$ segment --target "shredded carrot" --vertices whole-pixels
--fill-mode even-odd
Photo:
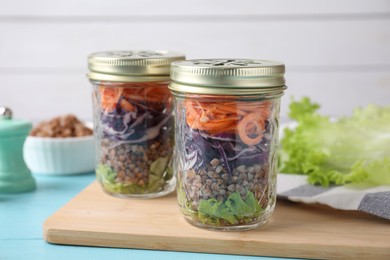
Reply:
[[[108,88],[100,86],[99,89],[99,90],[101,97],[101,105],[103,108],[104,109],[109,111],[113,111],[116,107],[123,91],[123,89],[119,88]]]
[[[253,112],[244,117],[239,123],[237,127],[240,138],[245,144],[250,145],[254,145],[260,142],[262,138],[262,134],[265,129],[265,121],[261,114],[259,113]],[[254,129],[250,129],[248,132],[248,127],[249,126],[247,125],[254,124]],[[252,131],[251,136],[254,133],[256,136],[252,138],[252,137],[247,134]]]
[[[148,104],[148,106],[153,106],[154,103],[157,106],[161,107],[161,104],[167,103],[171,103],[167,101],[171,98],[171,95],[166,83],[146,82],[140,83],[120,83],[113,85],[108,85],[103,84],[99,86],[100,99],[101,107],[106,111],[110,112],[114,111],[117,107],[129,112],[137,110],[136,109],[132,102],[147,102],[153,104]]]
[[[186,115],[186,119],[187,123],[191,128],[205,131],[211,134],[231,132],[237,132],[241,140],[248,145],[254,145],[260,142],[262,138],[262,134],[265,130],[265,122],[270,115],[271,101],[251,102],[245,102],[243,101],[218,103],[212,102],[203,102],[188,100],[185,101]]]
[[[124,99],[121,99],[120,104],[121,107],[128,112],[135,111],[136,109],[130,102]]]

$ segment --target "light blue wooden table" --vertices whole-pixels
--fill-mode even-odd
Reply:
[[[0,194],[0,260],[11,259],[90,259],[157,259],[161,260],[168,259],[200,259],[204,260],[213,259],[229,260],[234,259],[274,259],[276,258],[227,255],[215,254],[203,254],[165,251],[149,250],[123,249],[56,245],[50,244],[44,241],[42,237],[42,223],[51,215],[92,182],[95,178],[94,172],[90,174],[75,176],[41,176],[35,175],[37,183],[37,189],[33,192],[17,194]]]

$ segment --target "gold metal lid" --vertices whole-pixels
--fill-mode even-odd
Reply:
[[[284,89],[286,89],[284,76],[285,70],[285,66],[282,62],[264,60],[242,59],[199,59],[197,60],[176,61],[171,64],[171,83],[169,87],[174,93],[208,94],[215,95],[253,95],[265,93],[274,94],[278,93],[282,94]]]
[[[169,79],[170,65],[173,61],[185,60],[185,54],[160,50],[151,51],[147,50],[141,50],[139,51],[117,51],[99,52],[88,55],[88,66],[90,71],[88,77],[92,80],[130,82],[139,81],[137,82],[152,81],[165,80]]]

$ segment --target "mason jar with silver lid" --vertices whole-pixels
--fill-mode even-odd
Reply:
[[[97,165],[96,170],[97,178],[106,193],[120,197],[130,197],[149,198],[162,196],[174,190],[175,186],[175,179],[172,174],[171,161],[174,142],[173,137],[174,131],[172,109],[172,97],[168,88],[170,67],[171,62],[186,59],[183,54],[165,51],[110,51],[91,54],[88,59],[90,73],[88,75],[93,87],[94,130],[96,145]]]
[[[175,148],[174,167],[177,178],[177,193],[180,209],[189,223],[199,227],[220,230],[245,230],[258,227],[266,223],[274,208],[276,197],[277,154],[280,100],[286,87],[284,78],[285,68],[283,63],[273,61],[244,59],[203,59],[173,62],[171,66],[171,81],[170,88],[175,98]]]

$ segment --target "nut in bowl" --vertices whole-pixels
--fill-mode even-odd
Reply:
[[[94,171],[95,167],[95,153],[93,133],[91,129],[84,124],[73,115],[67,115],[54,118],[52,120],[40,123],[31,131],[25,142],[23,150],[24,159],[31,172],[39,174],[56,175],[81,174]]]

